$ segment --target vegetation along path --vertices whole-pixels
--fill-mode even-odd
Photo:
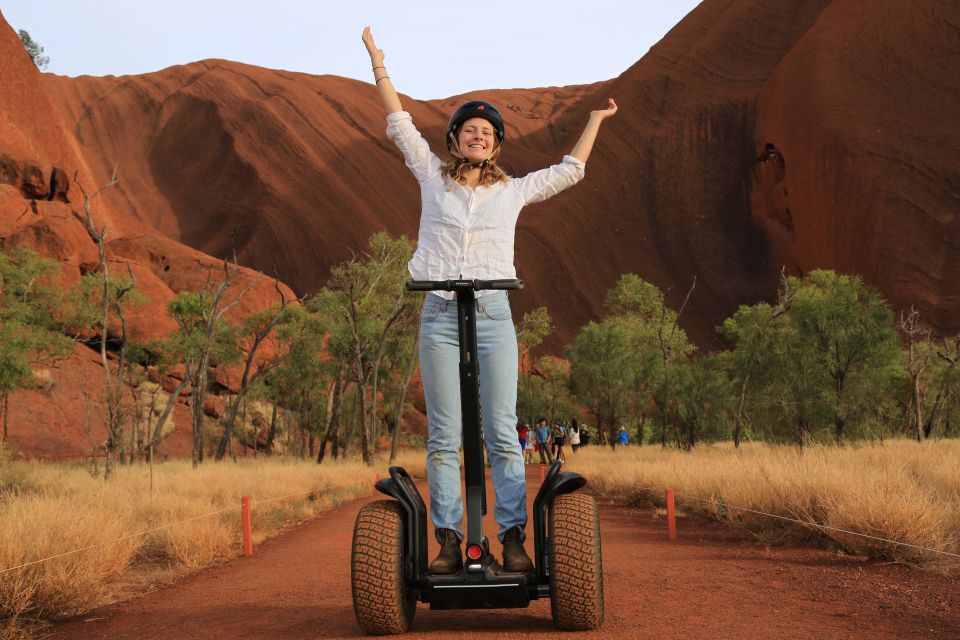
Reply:
[[[602,503],[601,508],[606,608],[606,621],[599,631],[580,635],[608,638],[901,638],[960,638],[960,590],[956,579],[898,565],[866,561],[807,548],[768,548],[748,543],[711,522],[680,519],[678,541],[667,542],[664,523],[645,510]],[[282,639],[360,637],[352,609],[349,568],[353,522],[361,504],[380,497],[374,496],[339,507],[261,544],[253,556],[208,569],[148,595],[99,609],[53,628],[50,639],[126,638],[177,639]],[[573,638],[552,628],[549,600],[539,600],[526,609],[487,611],[430,611],[421,603],[408,637],[515,638],[518,632],[529,638]],[[528,465],[529,503],[539,480],[539,467]],[[426,499],[426,484],[419,486]]]

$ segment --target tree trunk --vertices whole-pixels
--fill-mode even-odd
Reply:
[[[912,374],[913,381],[914,425],[914,438],[917,442],[921,442],[923,437],[923,400],[919,372]]]
[[[389,462],[393,463],[396,461],[400,435],[405,397],[415,366],[417,360],[419,333],[416,333],[414,338],[411,356],[401,389],[396,412]]]
[[[201,357],[195,377],[195,383],[192,388],[191,397],[192,427],[193,442],[192,463],[194,468],[198,467],[203,461],[203,437],[202,430],[204,410],[203,406],[208,379],[208,374],[205,357]]]
[[[363,379],[360,361],[358,357],[357,367],[358,369],[358,383],[357,392],[359,405],[361,436],[361,453],[363,462],[368,465],[372,465],[371,439],[369,429],[370,427],[367,422],[366,407],[366,385]]]
[[[336,458],[336,445],[334,439],[335,433],[339,418],[339,410],[340,400],[342,396],[343,383],[341,375],[339,375],[333,380],[328,394],[327,409],[328,423],[318,451],[317,464],[322,463],[324,458],[327,444],[332,443],[331,448],[331,452],[334,458]]]
[[[845,419],[842,415],[838,415],[835,419],[835,425],[834,423],[835,433],[835,439],[838,444],[842,444],[844,440],[845,432]]]
[[[2,395],[3,428],[3,442],[6,442],[8,437],[8,425],[9,403],[9,392],[4,392]]]
[[[229,410],[227,419],[224,425],[224,432],[218,445],[215,460],[220,461],[224,456],[227,444],[232,436],[234,425],[240,404],[252,384],[265,369],[259,368],[256,374],[250,375],[255,355],[259,347],[272,329],[272,324],[264,335],[257,335],[247,355],[237,395]]]
[[[750,376],[748,373],[744,378],[741,389],[736,417],[734,435],[734,442],[735,448],[739,448],[741,441],[743,420],[745,401]]]
[[[273,445],[276,433],[277,421],[277,406],[276,402],[272,402],[271,418],[270,427],[264,449],[265,453],[269,455],[273,455]]]
[[[162,413],[158,418],[154,431],[150,440],[150,445],[156,450],[159,446],[160,440],[162,436],[162,429],[170,414],[171,414],[180,395],[190,381],[189,363],[185,363],[185,373],[184,378],[173,391]]]
[[[221,461],[225,455],[227,446],[233,434],[233,430],[234,426],[241,402],[250,386],[246,381],[246,371],[237,395],[232,403],[226,420],[224,426],[224,430],[218,445],[215,458],[216,461]]]

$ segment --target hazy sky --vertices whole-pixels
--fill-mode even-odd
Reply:
[[[350,0],[326,1],[265,0],[132,2],[128,0],[0,0],[0,11],[14,30],[26,29],[51,58],[47,71],[68,76],[138,74],[208,58],[222,58],[270,68],[343,76],[370,81],[369,60],[360,38],[364,25],[371,25],[397,90],[419,99],[439,98],[486,88],[526,88],[599,82],[617,76],[644,55],[671,28],[697,5],[699,0],[486,0],[481,3],[459,3],[436,0]]]

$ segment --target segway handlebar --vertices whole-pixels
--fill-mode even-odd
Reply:
[[[460,280],[426,281],[413,280],[405,283],[406,291],[433,291],[437,290],[454,291],[462,289],[481,290],[512,290],[523,289],[524,285],[523,281],[519,279],[497,279],[493,280]]]

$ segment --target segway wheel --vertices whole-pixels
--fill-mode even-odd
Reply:
[[[594,630],[602,624],[604,617],[604,605],[599,514],[595,499],[591,496],[578,493],[558,495],[551,504],[549,520],[549,546],[550,588],[552,615],[555,626],[562,630]]]
[[[353,535],[351,566],[353,603],[357,621],[364,632],[373,635],[396,634],[406,632],[413,620],[416,609],[416,599],[406,583],[404,572],[405,532],[402,507],[398,502],[390,500],[369,503],[358,512]]]

